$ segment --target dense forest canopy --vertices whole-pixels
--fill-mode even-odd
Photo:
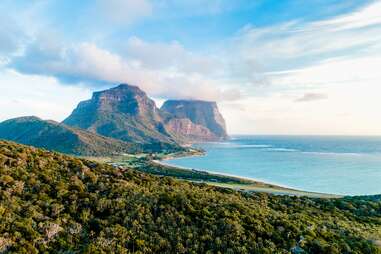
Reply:
[[[19,253],[381,253],[376,245],[381,236],[381,196],[350,197],[339,199],[317,199],[287,196],[276,196],[265,194],[252,194],[176,180],[170,177],[158,177],[126,168],[118,168],[0,140],[0,252]]]

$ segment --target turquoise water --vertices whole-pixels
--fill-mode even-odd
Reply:
[[[381,194],[381,137],[351,137],[317,136],[234,136],[229,142],[198,144],[194,146],[207,150],[207,155],[202,157],[192,157],[175,159],[166,162],[172,165],[251,178],[266,182],[308,191],[348,195],[358,195]]]

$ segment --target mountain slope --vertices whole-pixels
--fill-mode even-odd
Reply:
[[[105,137],[86,131],[71,127],[52,121],[45,121],[36,117],[20,117],[22,118],[11,119],[0,123],[0,139],[6,139],[29,145],[57,151],[69,154],[91,156],[100,156],[124,153],[134,153],[143,149],[140,145],[136,145]]]
[[[141,90],[137,87],[123,84],[114,88],[99,92],[95,92],[90,100],[81,102],[69,117],[65,119],[63,123],[72,126],[84,129],[102,135],[130,142],[136,142],[144,144],[169,144],[175,146],[175,141],[165,129],[160,112],[153,101]]]
[[[249,194],[205,185],[179,181],[168,177],[156,177],[125,168],[114,168],[110,166],[12,143],[0,141],[0,253],[11,253],[381,253],[374,244],[381,236],[381,196],[335,199],[316,199],[301,197],[275,196],[264,194]]]
[[[167,112],[173,117],[167,119],[166,124],[167,129],[171,131],[176,136],[184,136],[191,140],[202,141],[213,141],[224,140],[228,138],[225,121],[218,109],[216,102],[203,101],[197,100],[167,100],[161,108],[162,111]],[[186,120],[189,119],[190,123]]]

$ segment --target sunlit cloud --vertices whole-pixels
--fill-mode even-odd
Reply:
[[[104,87],[121,83],[127,83],[137,85],[148,92],[152,96],[168,98],[180,98],[214,100],[232,100],[240,98],[240,93],[238,89],[230,89],[221,87],[217,81],[196,73],[189,73],[173,70],[161,70],[146,68],[140,64],[133,60],[128,60],[107,50],[98,47],[94,44],[88,43],[82,43],[69,48],[59,44],[51,44],[45,41],[41,45],[37,43],[29,46],[26,50],[24,55],[15,59],[10,66],[24,73],[49,76],[58,78],[61,82],[70,84],[81,83],[86,83],[93,87]]]
[[[152,3],[148,0],[95,0],[95,8],[93,11],[112,23],[123,24],[130,24],[137,20],[145,17],[151,15],[153,8]]]
[[[314,101],[318,100],[327,99],[327,95],[326,94],[316,93],[305,93],[303,96],[296,99],[295,102],[307,102]]]

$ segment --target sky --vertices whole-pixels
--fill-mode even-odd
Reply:
[[[138,86],[160,105],[165,99],[196,99],[217,101],[220,109],[226,120],[229,134],[329,135],[381,135],[381,4],[381,0],[199,0],[25,0],[1,0],[0,8],[0,121],[20,116],[35,115],[45,119],[60,121],[67,117],[80,101],[89,99],[93,91],[103,90],[124,83]]]

